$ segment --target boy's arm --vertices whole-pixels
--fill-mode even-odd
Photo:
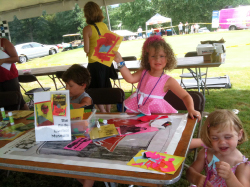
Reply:
[[[141,76],[142,70],[138,70],[138,71],[132,74],[131,73],[129,69],[125,66],[121,68],[120,71],[123,77],[126,81],[126,82],[131,83],[135,83],[139,82]],[[114,61],[117,63],[124,61],[121,56],[119,52],[113,51],[112,51],[115,55]]]
[[[92,99],[89,97],[84,97],[79,104],[77,103],[71,103],[74,109],[80,108],[84,106],[87,106],[92,104]]]
[[[197,158],[189,168],[188,168],[186,176],[187,176],[188,181],[198,186],[199,187],[203,187],[204,183],[206,179],[206,176],[202,175],[201,172],[204,168],[205,164],[205,149],[202,149],[199,153]],[[211,183],[208,181],[206,185],[206,187],[212,187]]]

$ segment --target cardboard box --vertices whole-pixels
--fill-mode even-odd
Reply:
[[[196,48],[198,56],[199,55],[208,55],[213,53],[214,51],[214,46],[211,44],[198,44],[197,48]]]
[[[227,53],[214,53],[216,54],[204,55],[204,57],[203,55],[204,63],[223,63],[225,62],[226,54]]]

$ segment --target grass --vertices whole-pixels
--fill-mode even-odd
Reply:
[[[226,59],[226,63],[216,68],[209,68],[208,77],[212,77],[228,75],[232,84],[232,89],[209,89],[210,94],[206,96],[205,112],[211,112],[217,109],[238,109],[240,112],[238,116],[242,121],[247,134],[250,135],[250,101],[249,97],[250,91],[250,57],[249,53],[250,49],[250,30],[243,30],[241,31],[215,32],[189,35],[173,36],[164,37],[174,50],[177,57],[183,57],[187,51],[195,51],[198,43],[205,40],[218,40],[222,38],[226,41],[226,51],[227,55]],[[11,175],[7,178],[5,177],[5,171],[0,171],[2,173],[0,176],[1,186],[23,186],[40,186],[38,187],[47,186],[45,187],[54,186],[81,186],[78,182],[73,179],[33,174],[28,174],[16,172],[11,172]],[[32,60],[24,64],[18,64],[17,69],[26,69],[40,67],[53,66],[88,62],[83,49],[77,49],[71,51],[63,52],[52,56],[48,56]],[[145,41],[144,40],[126,41],[122,42],[119,51],[123,56],[134,56],[140,58],[142,44]],[[250,145],[248,141],[238,148],[246,157],[250,157]],[[54,85],[51,79],[47,77],[38,77],[42,84],[54,88]],[[188,186],[188,183],[185,179],[185,172],[184,170],[182,179],[173,185],[170,186]],[[179,75],[181,74],[181,70],[174,70],[169,73],[174,78],[179,79]],[[124,81],[121,81],[122,87],[125,91],[129,91],[132,86]],[[191,155],[189,155],[186,162],[190,165],[191,159]],[[103,186],[103,183],[97,181],[96,186]],[[30,85],[23,85],[28,89],[33,87]],[[126,97],[128,97],[130,93],[126,93]],[[38,184],[33,183],[39,180]]]

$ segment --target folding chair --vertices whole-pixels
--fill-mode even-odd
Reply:
[[[202,119],[205,106],[205,99],[203,95],[199,92],[193,91],[188,91],[188,92],[191,96],[193,100],[194,104],[194,109],[200,112],[201,116],[201,119],[199,123],[198,124],[198,131],[197,135],[198,139],[200,136],[200,132],[202,123]],[[187,109],[182,100],[177,96],[176,96],[170,89],[164,97],[165,100],[172,106],[177,110],[187,110]],[[196,159],[197,153],[197,148],[195,151],[194,159]]]
[[[119,88],[91,88],[86,91],[90,96],[92,99],[94,104],[100,105],[115,104],[122,104],[122,112],[124,112],[124,105],[125,95],[123,90]]]
[[[184,73],[184,69],[182,69],[182,74],[180,75],[181,79],[180,85],[186,89],[188,89],[188,86],[185,85],[183,81],[184,78],[194,78],[197,82],[197,84],[200,84],[202,88],[203,92],[204,95],[205,93],[206,88],[208,93],[209,95],[209,91],[207,87],[206,87],[206,83],[208,71],[208,66],[206,69],[206,72],[201,72],[200,68],[195,68],[195,71],[191,70],[193,69],[188,68],[189,72],[190,73]],[[189,57],[198,56],[196,51],[192,52],[189,52],[185,54],[185,57]],[[205,76],[205,80],[202,80],[202,77]],[[199,89],[198,91],[200,91]]]
[[[113,83],[114,83],[113,87],[121,88],[120,80],[124,79],[123,78],[121,74],[119,72],[118,75],[118,79],[114,79],[113,78]],[[122,57],[124,61],[133,61],[138,59],[134,56],[125,56],[127,57]],[[133,88],[137,89],[136,88],[133,83],[132,86],[131,95],[133,92]],[[119,85],[119,86],[116,84],[116,80],[118,81]]]
[[[27,74],[23,75],[20,75],[18,76],[20,86],[24,91],[26,96],[27,95],[30,99],[29,106],[30,108],[31,101],[34,102],[33,99],[34,93],[36,92],[40,92],[47,91],[51,89],[51,87],[43,87],[36,77],[37,76],[35,76],[31,74]],[[40,88],[34,88],[28,91],[26,91],[22,85],[20,83],[29,83],[31,82],[37,82],[40,86]]]
[[[66,86],[63,82],[62,80],[62,76],[65,71],[57,71],[55,74],[57,79],[58,79],[62,86],[63,87],[57,88],[56,82],[55,84],[56,90],[58,90],[66,88]]]
[[[0,92],[0,108],[3,107],[6,109],[4,110],[20,110],[21,100],[22,96],[20,92],[16,91],[9,91],[7,92]]]

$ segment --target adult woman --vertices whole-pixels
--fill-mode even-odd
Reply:
[[[0,92],[15,91],[16,91],[20,92],[20,88],[18,80],[18,72],[14,63],[18,61],[19,61],[19,59],[17,53],[13,44],[6,39],[4,38],[0,38]],[[21,109],[24,110],[29,110],[29,109],[23,98],[21,98]],[[11,64],[10,70],[8,70],[1,65],[5,63],[7,64]],[[9,55],[9,58],[4,58],[3,56],[7,55],[5,54]],[[5,108],[8,110],[13,110],[10,108]]]
[[[86,20],[88,24],[83,30],[84,48],[84,50],[88,57],[88,69],[91,75],[91,82],[89,88],[111,88],[112,86],[110,80],[111,68],[107,66],[95,61],[90,58],[92,53],[94,52],[94,48],[96,45],[97,40],[99,39],[99,35],[97,29],[98,29],[101,35],[103,35],[107,32],[109,31],[106,24],[102,22],[104,18],[102,11],[99,6],[95,3],[90,1],[84,6],[84,12]],[[97,105],[101,112],[110,112],[111,105],[106,105],[106,109],[105,110],[104,105]]]

